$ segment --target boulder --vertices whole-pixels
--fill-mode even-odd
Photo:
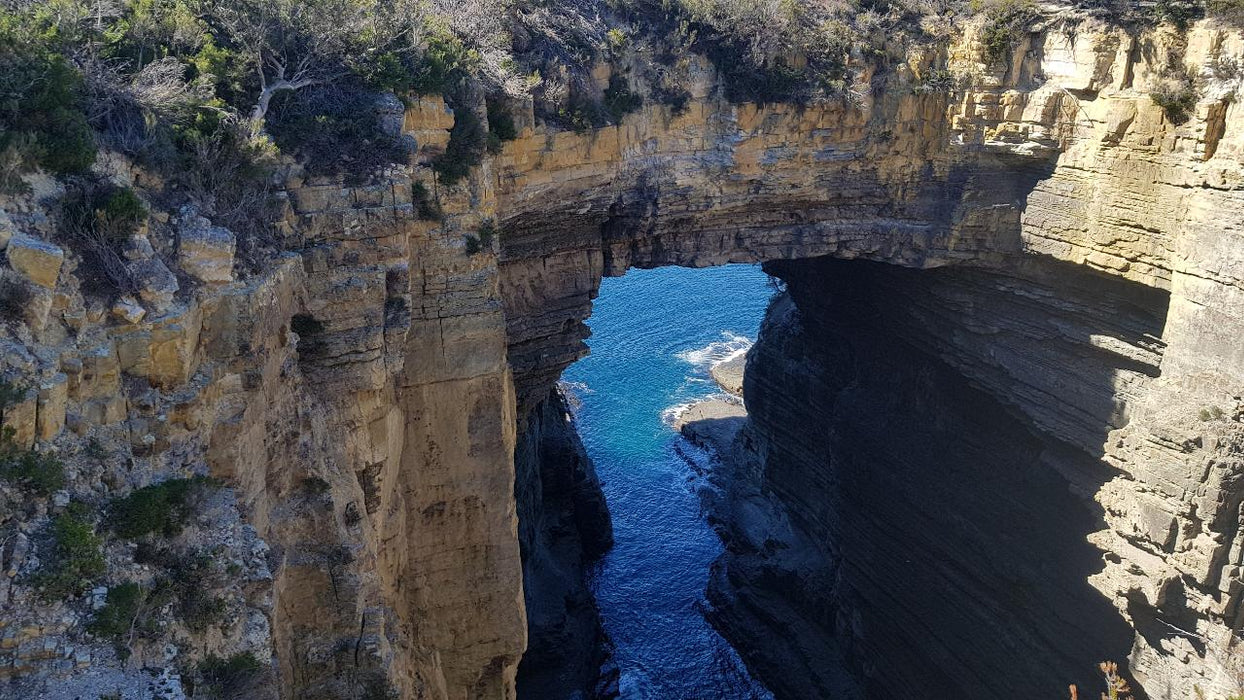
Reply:
[[[142,321],[146,314],[146,311],[138,301],[131,296],[127,295],[118,299],[111,309],[112,316],[128,324],[136,324]]]
[[[184,271],[204,283],[228,283],[233,281],[233,269],[236,241],[234,234],[226,228],[212,225],[210,221],[200,216],[191,216],[184,219],[179,231],[179,244],[178,248],[179,264]]]
[[[181,288],[174,275],[161,259],[154,258],[149,260],[132,261],[126,266],[132,278],[138,286],[141,299],[157,309],[162,311],[170,306],[176,293]]]
[[[6,248],[10,266],[36,284],[48,289],[55,287],[64,259],[64,252],[59,246],[25,235],[17,234],[11,237]]]
[[[4,250],[14,234],[14,227],[10,218],[6,212],[0,209],[0,250]]]
[[[148,237],[144,235],[135,235],[128,240],[124,247],[123,254],[126,259],[131,261],[148,260],[155,257],[155,251]]]
[[[746,365],[746,354],[739,354],[734,357],[715,365],[710,369],[710,373],[715,382],[725,391],[730,394],[741,397],[743,395],[744,373]]]

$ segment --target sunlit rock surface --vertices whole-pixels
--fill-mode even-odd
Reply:
[[[280,229],[285,255],[254,274],[226,279],[227,236],[212,234],[175,257],[163,242],[145,263],[142,288],[114,312],[80,292],[79,260],[52,245],[46,220],[14,212],[3,224],[9,275],[33,288],[21,324],[3,337],[3,363],[36,387],[8,413],[22,443],[61,451],[74,469],[70,494],[100,500],[170,475],[206,472],[225,481],[228,497],[206,531],[249,527],[268,553],[256,556],[243,536],[222,544],[246,561],[244,579],[226,592],[238,619],[264,619],[190,646],[194,655],[254,650],[275,662],[268,690],[284,697],[344,697],[380,679],[407,698],[512,698],[531,624],[534,651],[563,633],[585,652],[562,660],[544,652],[539,679],[587,684],[600,632],[576,575],[604,542],[599,492],[567,434],[554,386],[562,370],[584,353],[585,319],[602,276],[638,267],[791,260],[772,269],[789,280],[792,296],[772,313],[747,375],[752,466],[718,514],[734,545],[713,589],[723,626],[773,689],[801,697],[788,683],[818,658],[841,658],[844,674],[807,680],[845,693],[907,685],[970,696],[1029,687],[1060,694],[1108,653],[1128,666],[1151,697],[1221,697],[1234,690],[1241,608],[1244,356],[1243,116],[1210,64],[1244,56],[1241,34],[1195,23],[1184,41],[1164,30],[1129,33],[1067,11],[1022,42],[1006,70],[984,65],[974,29],[947,46],[950,68],[971,78],[945,94],[914,91],[935,54],[917,47],[857,105],[731,105],[720,99],[712,70],[698,65],[685,114],[652,103],[615,126],[580,134],[530,126],[455,188],[434,184],[426,161],[447,142],[453,115],[438,98],[414,101],[401,128],[416,144],[415,161],[374,186],[348,186],[287,173]],[[105,645],[84,642],[15,577],[5,590],[3,666],[30,693],[71,686],[87,666],[117,668]],[[1172,125],[1148,93],[1172,63],[1209,81],[1189,123]],[[415,180],[440,197],[444,220],[421,220],[411,197]],[[492,218],[502,232],[493,249],[467,256],[464,240]],[[853,308],[835,308],[837,275],[875,291]],[[184,287],[171,272],[179,260],[208,285]],[[6,548],[6,569],[20,570],[38,553]],[[92,437],[114,455],[106,468],[84,454]],[[577,537],[553,536],[586,503]],[[138,650],[143,664],[170,667],[155,648]],[[797,543],[797,567],[774,551],[781,543]],[[947,602],[967,600],[954,620],[943,615]]]

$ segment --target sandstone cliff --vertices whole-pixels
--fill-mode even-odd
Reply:
[[[407,698],[513,697],[531,622],[535,682],[587,687],[601,633],[579,575],[606,542],[599,492],[554,391],[559,372],[584,353],[585,320],[602,276],[637,267],[798,260],[772,269],[790,281],[792,297],[774,308],[747,384],[753,475],[733,482],[730,504],[748,504],[765,519],[722,511],[733,544],[713,590],[725,630],[744,643],[795,617],[806,648],[748,657],[772,684],[823,654],[839,654],[856,673],[818,687],[889,689],[904,680],[971,697],[1020,683],[1058,692],[1107,654],[1123,659],[1153,698],[1234,693],[1244,557],[1242,436],[1244,247],[1237,220],[1244,205],[1243,125],[1225,62],[1244,60],[1244,35],[1209,25],[1132,32],[1064,9],[1027,36],[1004,66],[985,63],[975,27],[943,47],[887,46],[900,59],[886,75],[860,74],[860,104],[729,105],[707,63],[689,58],[676,67],[693,97],[683,113],[650,104],[617,126],[577,133],[536,124],[529,104],[519,116],[520,135],[455,187],[437,186],[426,164],[455,120],[438,98],[412,103],[399,129],[420,145],[411,162],[377,185],[353,186],[286,173],[283,257],[252,276],[233,275],[227,236],[182,212],[154,215],[143,254],[144,293],[112,308],[82,293],[74,250],[51,241],[51,225],[34,196],[5,204],[6,272],[33,286],[33,300],[4,336],[4,364],[35,387],[7,416],[22,443],[61,454],[72,468],[66,495],[98,505],[169,475],[209,474],[224,481],[218,508],[195,527],[220,537],[242,580],[221,590],[233,619],[205,637],[189,633],[171,659],[161,637],[126,667],[134,684],[141,665],[166,668],[245,650],[274,663],[269,689],[286,697],[345,697],[387,687]],[[5,546],[4,668],[32,690],[93,688],[90,670],[121,669],[105,644],[83,635],[87,601],[70,601],[70,615],[36,602],[24,576],[38,564],[31,551],[58,505],[54,499],[8,521],[15,534]],[[1190,121],[1176,125],[1148,94],[1173,71],[1205,77]],[[785,433],[793,399],[843,428],[822,444]],[[113,558],[112,582],[147,576],[124,551]],[[442,220],[421,218],[414,181],[440,200]],[[502,235],[472,256],[466,244],[491,219]],[[955,87],[920,89],[935,68],[962,76]],[[794,568],[771,550],[796,544],[814,561]],[[584,654],[551,660],[550,646],[573,635]],[[970,600],[961,619],[941,615],[950,601]],[[93,438],[108,449],[101,463],[86,449]],[[122,169],[111,177],[142,183],[143,173]],[[848,375],[835,363],[866,355]],[[913,270],[877,270],[861,260]]]

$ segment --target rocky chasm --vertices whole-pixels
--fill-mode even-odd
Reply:
[[[608,651],[583,573],[610,541],[607,507],[555,387],[562,370],[584,354],[585,324],[602,277],[637,267],[762,262],[787,288],[770,308],[744,386],[751,418],[723,463],[712,516],[728,545],[710,583],[711,618],[778,696],[891,695],[916,687],[933,696],[1062,695],[1071,681],[1090,689],[1097,661],[1118,659],[1149,698],[1227,697],[1240,691],[1244,606],[1244,344],[1244,126],[1233,80],[1212,67],[1244,56],[1244,34],[1205,23],[1135,33],[1067,10],[1024,37],[1005,68],[985,63],[975,28],[941,48],[910,46],[907,62],[863,91],[859,104],[729,105],[707,62],[681,65],[693,96],[682,113],[649,105],[612,127],[578,133],[537,125],[527,105],[518,136],[456,187],[437,187],[423,159],[447,142],[455,115],[434,97],[392,109],[390,125],[421,144],[412,164],[379,185],[353,187],[290,173],[285,180],[282,259],[244,280],[233,273],[233,237],[188,211],[154,215],[152,240],[132,260],[150,273],[141,295],[110,309],[82,294],[76,256],[54,243],[34,198],[15,202],[0,223],[9,270],[36,288],[20,325],[3,339],[3,363],[33,380],[34,389],[4,416],[20,442],[66,455],[72,496],[98,499],[174,475],[208,473],[225,484],[180,537],[200,540],[236,565],[219,590],[229,624],[205,633],[173,628],[177,644],[136,644],[128,661],[81,633],[81,604],[41,602],[20,575],[38,565],[40,539],[33,528],[4,543],[0,669],[16,693],[68,698],[108,684],[147,689],[152,667],[172,680],[183,660],[248,651],[273,668],[257,696],[353,698],[380,683],[410,698],[548,697],[595,689]],[[1148,95],[1156,82],[1175,68],[1207,80],[1189,121],[1177,125]],[[923,74],[939,64],[967,77],[952,91],[915,90]],[[466,255],[463,237],[491,219],[502,234],[480,255]],[[420,219],[412,182],[437,192],[444,219]],[[132,553],[114,543],[108,559],[121,576]],[[114,178],[141,182],[145,174],[118,162]],[[166,244],[153,232],[157,224],[177,230]],[[89,457],[90,440],[105,447],[109,459]]]

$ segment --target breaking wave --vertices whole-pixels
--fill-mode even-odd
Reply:
[[[700,372],[705,373],[714,366],[731,360],[745,354],[754,342],[748,338],[729,331],[722,331],[722,339],[714,341],[701,348],[682,351],[675,354],[679,359],[690,364]]]

